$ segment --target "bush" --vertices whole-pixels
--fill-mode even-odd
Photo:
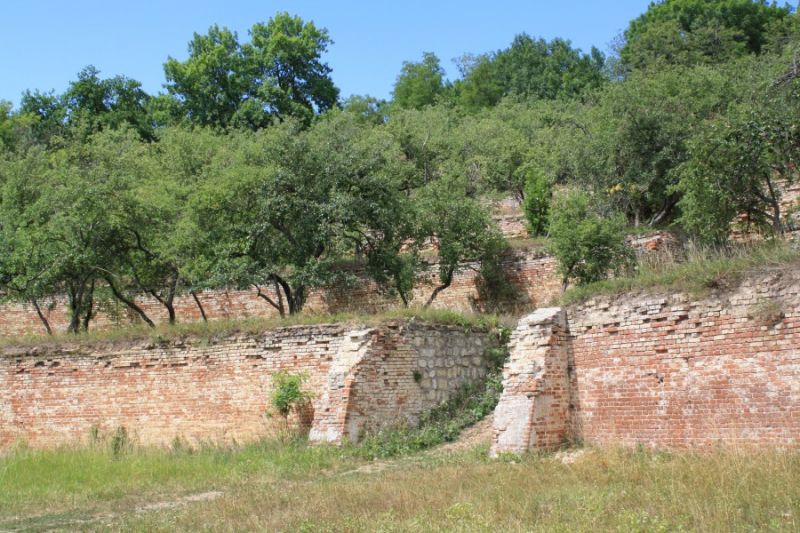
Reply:
[[[524,194],[523,209],[528,222],[529,230],[532,236],[543,235],[547,233],[548,225],[548,219],[552,197],[552,188],[549,181],[542,171],[538,169],[533,169],[528,176],[524,188]]]
[[[291,412],[309,401],[312,397],[311,393],[302,389],[302,386],[306,379],[306,376],[301,374],[291,374],[287,372],[278,372],[273,377],[273,389],[271,397],[271,402],[272,406],[283,418],[287,418]]]
[[[632,252],[625,242],[626,219],[620,213],[605,217],[590,207],[591,198],[585,193],[573,191],[556,198],[550,217],[550,250],[557,260],[565,289],[571,279],[575,279],[580,286],[607,278],[610,272],[628,265],[632,257]]]

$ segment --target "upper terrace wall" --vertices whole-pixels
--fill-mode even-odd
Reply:
[[[538,247],[511,250],[502,259],[502,269],[511,290],[500,300],[501,305],[530,308],[542,305],[560,292],[555,260]],[[401,306],[400,300],[380,293],[375,283],[360,275],[362,281],[351,287],[312,290],[305,308],[310,313],[328,313],[349,312],[370,313]],[[259,317],[268,318],[277,316],[277,312],[253,290],[217,290],[200,292],[198,296],[209,320]],[[451,287],[441,292],[433,303],[433,307],[466,311],[479,310],[487,307],[491,299],[480,287],[479,264],[467,264],[454,278]],[[8,303],[0,305],[0,336],[16,336],[26,334],[44,334],[44,328],[33,306],[27,303]],[[108,329],[112,327],[136,322],[137,318],[117,301],[100,303],[91,325],[91,329]],[[40,306],[54,331],[64,331],[68,324],[66,302],[63,297],[52,301],[40,301]],[[413,304],[424,304],[438,283],[437,267],[434,263],[421,278],[414,294]],[[201,320],[201,314],[191,295],[176,296],[175,305],[178,321],[192,322]],[[163,323],[167,321],[167,311],[154,298],[138,297],[137,302],[154,322]]]
[[[413,421],[423,411],[447,399],[460,385],[481,379],[486,371],[485,350],[489,341],[487,330],[396,321],[369,327],[330,325],[285,327],[258,334],[237,334],[215,340],[191,339],[159,343],[153,341],[4,348],[0,356],[0,450],[21,439],[38,448],[86,440],[93,428],[106,435],[122,425],[142,444],[169,444],[176,436],[191,441],[246,441],[268,436],[283,425],[277,418],[266,417],[274,374],[282,370],[307,376],[306,388],[314,395],[310,407],[303,414],[311,424],[311,438],[326,441],[355,440],[364,433],[402,420]]]

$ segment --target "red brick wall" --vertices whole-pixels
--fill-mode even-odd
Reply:
[[[314,440],[338,441],[403,420],[416,420],[422,411],[448,399],[461,384],[479,381],[486,374],[485,350],[489,331],[394,320],[371,328],[330,325],[284,327],[259,334],[239,334],[216,340],[191,339],[164,343],[148,342],[95,345],[66,344],[34,347],[5,347],[0,354],[0,450],[20,439],[37,448],[86,441],[93,429],[108,437],[119,427],[125,427],[137,443],[167,445],[176,437],[192,442],[202,441],[223,442],[256,440],[286,427],[278,416],[267,417],[274,374],[282,370],[307,376],[306,389],[314,395],[310,405],[303,413]],[[424,379],[413,379],[416,368]],[[436,380],[427,379],[432,371]]]
[[[531,410],[538,406],[548,429],[560,415],[561,429],[590,444],[643,445],[665,447],[704,447],[718,444],[796,446],[800,443],[800,270],[796,265],[748,274],[734,286],[695,300],[686,294],[632,295],[599,298],[565,309],[570,336],[562,341],[552,334],[549,322],[529,324],[546,310],[542,310],[521,320],[504,379],[509,382],[534,383],[529,409],[516,400],[510,388],[508,411],[518,410],[521,416],[531,418]],[[533,421],[531,430],[496,417],[494,449],[516,451],[538,446],[528,435],[544,422]],[[562,416],[545,402],[534,404],[539,395],[563,381],[564,376],[546,369],[568,368],[570,388],[570,416]],[[566,350],[557,349],[560,342]]]
[[[702,446],[723,443],[795,445],[800,441],[800,270],[788,269],[750,276],[735,289],[696,301],[684,295],[645,296],[598,300],[568,310],[574,360],[577,412],[583,438],[588,442],[681,446]]]
[[[20,438],[37,447],[58,445],[87,439],[93,427],[106,436],[122,425],[140,442],[148,444],[167,444],[177,436],[188,440],[239,441],[254,439],[274,431],[276,420],[265,416],[269,403],[272,375],[279,370],[307,373],[309,390],[319,390],[344,334],[343,326],[310,326],[284,328],[258,335],[235,336],[215,342],[185,341],[161,344],[149,342],[100,346],[62,346],[30,348],[5,348],[0,357],[0,449]]]
[[[482,310],[496,304],[508,308],[533,308],[541,305],[560,293],[555,260],[538,248],[526,248],[507,252],[502,261],[508,288],[498,299],[479,287],[479,264],[465,264],[455,277],[450,287],[439,294],[432,307],[454,309],[463,311]],[[368,313],[401,306],[399,299],[381,294],[375,284],[362,276],[362,280],[351,287],[311,291],[306,308],[306,312],[317,313],[355,312]],[[278,313],[252,290],[219,290],[199,293],[199,298],[209,319],[233,319],[253,317],[275,317]],[[8,303],[0,305],[0,336],[17,336],[27,334],[44,334],[44,328],[33,307],[24,303]],[[99,302],[97,315],[90,325],[94,329],[105,329],[124,324],[136,323],[137,318],[118,302]],[[68,323],[65,300],[60,298],[53,301],[38,302],[55,331],[64,331]],[[178,321],[185,322],[202,320],[199,309],[190,294],[176,297],[175,305]],[[437,267],[435,263],[420,280],[412,304],[425,304],[438,282]],[[167,321],[167,312],[154,298],[140,297],[137,302],[154,322],[163,323]]]

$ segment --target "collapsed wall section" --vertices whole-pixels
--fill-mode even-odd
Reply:
[[[385,427],[400,424],[417,425],[421,414],[446,401],[464,385],[483,382],[489,366],[486,356],[489,341],[486,329],[470,330],[458,326],[438,325],[413,322],[400,322],[379,331],[359,364],[353,366],[349,376],[346,414],[343,426],[348,440],[355,442],[368,433],[374,433]]]
[[[280,418],[267,416],[275,373],[282,371],[306,376],[305,388],[314,395],[298,423],[307,422],[316,441],[339,442],[402,420],[414,420],[422,411],[449,397],[463,382],[481,379],[485,373],[484,351],[488,331],[396,321],[371,327],[348,327],[341,325],[292,326],[257,334],[237,334],[214,340],[193,339],[165,342],[57,345],[32,348],[5,348],[0,355],[0,450],[20,439],[35,447],[47,447],[87,440],[91,433],[107,435],[124,426],[139,444],[165,445],[178,437],[187,441],[240,442],[266,437],[286,427]]]
[[[569,413],[570,391],[568,372],[569,357],[567,338],[568,333],[566,315],[561,308],[543,308],[522,319],[510,338],[510,356],[504,368],[503,392],[494,413],[493,426],[493,442],[490,453],[493,457],[503,453],[522,453],[530,449],[544,449],[556,447],[566,440],[569,427]]]

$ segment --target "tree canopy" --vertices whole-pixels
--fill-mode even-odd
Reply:
[[[353,288],[357,271],[404,304],[431,304],[466,269],[478,270],[486,287],[495,283],[504,241],[492,219],[491,206],[498,198],[513,198],[524,208],[531,234],[545,238],[566,283],[595,281],[628,264],[624,234],[641,226],[669,228],[695,241],[725,243],[738,225],[773,237],[794,228],[794,206],[781,191],[797,180],[800,151],[799,19],[792,9],[752,0],[666,0],[655,3],[627,28],[618,57],[580,51],[563,39],[546,40],[519,33],[505,50],[462,56],[457,62],[462,77],[449,81],[437,55],[427,51],[420,61],[402,64],[390,101],[359,94],[341,101],[323,56],[332,42],[326,30],[284,12],[251,27],[247,43],[227,28],[215,26],[191,39],[187,60],[166,60],[167,93],[148,95],[139,82],[119,74],[106,79],[91,65],[82,70],[63,93],[26,91],[17,110],[0,101],[0,290],[6,296],[35,306],[57,295],[67,295],[72,332],[87,330],[99,307],[119,306],[148,325],[156,321],[136,300],[143,293],[159,303],[170,322],[177,322],[176,296],[219,287],[250,288],[281,315],[301,312],[312,290],[321,287]],[[437,284],[422,302],[414,290],[422,272],[436,273]]]
[[[164,66],[169,94],[177,98],[182,115],[193,124],[226,128],[233,126],[257,129],[268,125],[277,119],[294,117],[308,123],[315,112],[323,112],[333,107],[338,101],[338,91],[330,77],[331,68],[322,61],[322,56],[332,42],[326,30],[317,28],[314,24],[283,12],[276,15],[266,23],[256,23],[249,31],[251,42],[241,44],[236,33],[224,27],[212,26],[205,35],[195,34],[188,48],[189,58],[182,62],[170,57]]]

